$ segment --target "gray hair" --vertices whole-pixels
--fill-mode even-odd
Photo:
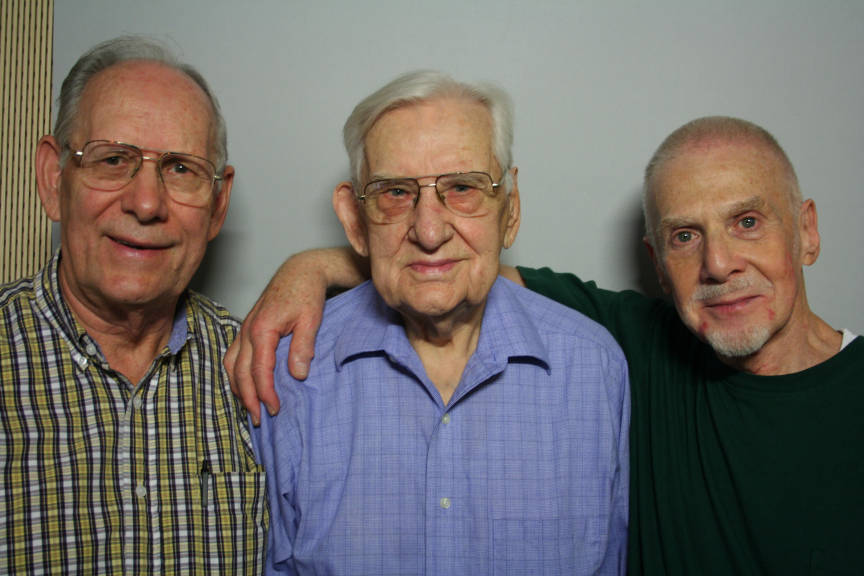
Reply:
[[[100,72],[124,62],[140,60],[155,62],[185,74],[201,88],[211,105],[210,147],[214,155],[214,161],[218,175],[222,173],[227,162],[227,129],[217,100],[203,76],[192,66],[179,61],[175,55],[165,46],[153,39],[136,36],[120,36],[97,45],[81,56],[63,81],[58,102],[58,113],[55,125],[54,136],[63,151],[62,162],[66,159],[69,140],[77,119],[81,97],[89,81]]]
[[[509,172],[512,160],[513,126],[513,107],[509,96],[501,89],[489,84],[470,84],[458,82],[448,75],[437,71],[421,70],[403,74],[364,99],[356,106],[344,125],[343,132],[344,144],[350,160],[351,175],[355,186],[359,187],[366,167],[365,138],[371,128],[382,115],[395,109],[438,98],[453,97],[473,100],[485,106],[491,115],[493,151],[495,158],[503,172],[502,182],[505,193],[509,191],[511,183]]]
[[[751,122],[737,118],[725,116],[707,116],[690,121],[672,132],[661,144],[651,158],[645,169],[642,202],[646,236],[653,246],[658,247],[655,236],[654,224],[649,209],[650,202],[654,197],[654,176],[664,163],[677,157],[686,148],[709,140],[731,142],[752,143],[775,155],[779,161],[787,178],[787,190],[789,203],[794,214],[798,212],[802,198],[795,171],[788,157],[774,136],[763,128]]]

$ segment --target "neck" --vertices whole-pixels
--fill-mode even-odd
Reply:
[[[756,352],[748,356],[738,358],[718,357],[722,362],[737,370],[757,375],[780,375],[796,373],[825,362],[839,352],[843,336],[810,310],[805,301],[801,312],[775,334]]]
[[[108,363],[112,369],[122,374],[135,385],[144,377],[153,361],[170,339],[176,307],[179,299],[141,307],[125,307],[121,305],[109,305],[89,299],[80,292],[71,288],[61,270],[59,277],[61,291],[64,299],[76,320],[82,325],[90,337],[98,344]]]
[[[428,376],[439,392],[445,405],[448,404],[461,379],[465,366],[477,347],[484,309],[483,305],[439,318],[414,318],[404,313],[406,335],[421,360]]]

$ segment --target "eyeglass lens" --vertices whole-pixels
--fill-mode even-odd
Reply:
[[[447,208],[458,215],[477,217],[486,213],[487,199],[494,197],[492,177],[482,172],[445,174],[438,177],[435,185],[439,197]],[[365,192],[366,203],[373,219],[380,222],[392,222],[404,217],[413,210],[419,196],[421,187],[418,180],[411,178],[372,181],[367,186]]]
[[[84,184],[96,190],[109,191],[119,190],[135,177],[145,157],[141,150],[132,146],[106,142],[89,142],[83,149],[80,156],[80,164]],[[214,169],[204,160],[192,155],[180,153],[165,153],[157,158],[146,157],[157,161],[160,177],[166,189],[174,200],[181,203],[195,205],[206,205],[209,200],[210,191],[214,178]]]

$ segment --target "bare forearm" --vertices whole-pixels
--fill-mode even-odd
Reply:
[[[300,270],[316,275],[326,288],[352,288],[369,278],[369,271],[368,260],[359,256],[349,247],[314,249],[295,254],[284,262],[270,283],[271,286],[279,284],[282,274],[293,276]]]
[[[237,338],[226,354],[225,365],[231,377],[232,390],[240,397],[257,424],[260,416],[259,400],[265,403],[269,412],[275,413],[280,405],[273,386],[273,370],[275,363],[275,350],[280,337],[293,332],[293,337],[289,352],[289,369],[294,377],[302,380],[308,373],[309,364],[314,354],[314,341],[321,319],[327,288],[349,288],[361,283],[368,277],[368,263],[349,248],[307,250],[288,258],[280,267],[248,315]]]

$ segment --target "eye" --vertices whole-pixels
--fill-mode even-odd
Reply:
[[[166,156],[162,162],[162,170],[163,176],[176,179],[183,178],[183,179],[195,177],[203,179],[208,179],[207,171],[205,167],[191,158],[187,158],[178,156]]]
[[[743,217],[739,222],[740,226],[744,228],[749,229],[754,228],[757,224],[756,218],[751,216]]]
[[[462,194],[470,192],[476,189],[466,184],[461,183],[457,183],[448,189],[448,193]]]
[[[677,243],[686,243],[692,241],[693,236],[692,232],[684,230],[686,231],[681,231],[677,232],[674,236],[674,241]]]
[[[97,164],[107,168],[121,167],[133,162],[134,161],[126,151],[109,151],[99,155],[98,157],[92,159],[92,164]]]
[[[189,168],[184,164],[180,162],[175,162],[168,167],[168,171],[176,175],[182,175],[186,174],[190,172]]]
[[[411,195],[409,191],[403,188],[397,187],[391,187],[386,189],[383,193],[394,198],[400,198]]]
[[[669,230],[668,240],[666,242],[670,250],[687,250],[697,245],[700,237],[698,230],[683,228]]]

